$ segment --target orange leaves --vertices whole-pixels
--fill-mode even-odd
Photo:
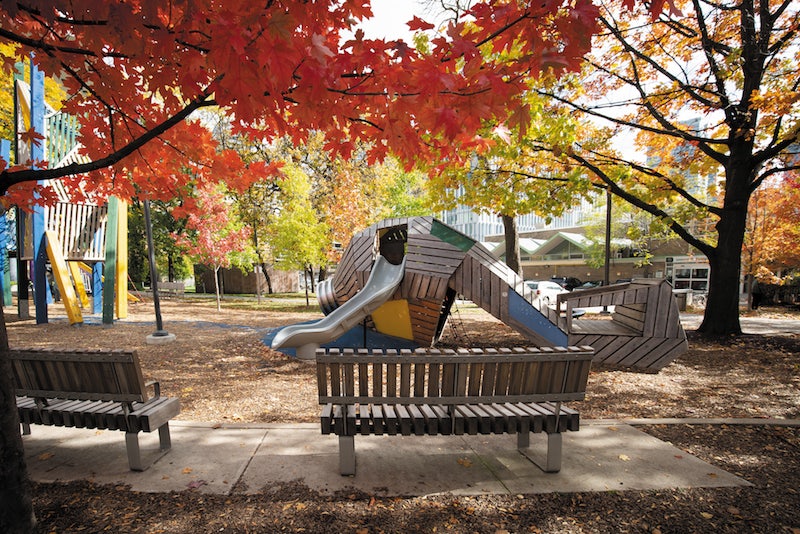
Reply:
[[[525,3],[480,2],[472,8],[469,26],[461,20],[430,41],[425,54],[401,41],[364,39],[357,23],[372,13],[368,1],[321,0],[312,7],[300,0],[266,4],[245,0],[211,1],[171,4],[169,8],[153,2],[99,2],[95,0],[71,0],[32,16],[7,3],[0,6],[0,19],[7,34],[30,46],[20,53],[37,52],[48,74],[59,77],[70,94],[64,109],[82,119],[81,132],[86,154],[96,161],[133,143],[192,102],[210,95],[233,117],[234,130],[249,133],[255,139],[272,139],[284,135],[301,140],[316,130],[324,133],[332,146],[348,154],[358,142],[366,142],[370,161],[394,152],[408,165],[460,158],[462,153],[484,143],[475,135],[484,120],[523,126],[525,120],[516,100],[525,89],[522,79],[544,67],[575,68],[589,44],[597,9],[587,0],[548,0],[533,7]],[[211,156],[197,153],[214,147],[215,141],[204,135],[186,136],[190,128],[177,127],[134,151],[111,171],[96,173],[98,187],[132,194],[135,184],[158,196],[174,195],[186,181],[181,167],[206,180],[203,169]],[[222,155],[232,187],[238,190],[247,182],[247,172]],[[416,16],[407,24],[412,31],[430,31],[434,26]],[[65,51],[59,36],[70,35],[69,51]],[[356,36],[345,43],[345,30]]]

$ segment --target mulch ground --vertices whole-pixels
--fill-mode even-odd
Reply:
[[[754,484],[749,488],[693,489],[476,497],[438,496],[391,498],[346,491],[332,496],[318,494],[299,482],[265,490],[258,494],[206,495],[190,490],[167,494],[134,492],[125,487],[97,486],[87,482],[63,484],[34,484],[35,506],[41,532],[321,532],[385,533],[418,532],[474,532],[499,534],[507,532],[785,532],[800,534],[800,501],[797,482],[800,471],[800,428],[760,425],[642,425],[643,430]],[[161,381],[163,395],[180,396],[183,408],[179,419],[215,422],[293,422],[317,420],[317,406],[313,367],[266,348],[261,341],[268,328],[318,317],[316,306],[245,306],[227,303],[219,313],[212,304],[187,300],[162,302],[166,330],[177,335],[177,343],[161,346],[146,345],[145,337],[153,331],[154,319],[150,305],[133,305],[129,318],[109,328],[97,325],[71,326],[60,320],[42,326],[7,315],[11,346],[126,347],[138,349],[146,375]],[[747,336],[711,342],[690,334],[690,351],[657,374],[637,374],[601,368],[592,371],[586,401],[574,404],[584,418],[800,418],[800,338]],[[442,343],[454,345],[510,346],[522,342],[518,335],[479,310],[464,309],[453,318]]]

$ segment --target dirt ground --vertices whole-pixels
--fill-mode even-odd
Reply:
[[[544,495],[494,496],[469,498],[448,496],[390,499],[353,492],[330,497],[316,494],[301,483],[266,490],[258,495],[207,496],[188,491],[169,494],[141,494],[122,487],[99,487],[88,483],[35,484],[35,505],[42,532],[353,532],[358,534],[388,532],[626,532],[800,532],[800,502],[797,479],[800,468],[800,430],[795,426],[642,425],[644,430],[755,484],[749,488]],[[105,327],[94,316],[81,326],[69,326],[63,318],[63,308],[52,307],[50,324],[38,325],[31,319],[21,321],[7,308],[6,317],[11,346],[27,346],[131,348],[138,351],[146,378],[160,381],[163,395],[181,397],[182,411],[178,419],[211,422],[314,422],[318,413],[313,365],[268,349],[261,341],[272,327],[322,317],[313,301],[307,309],[303,300],[267,300],[258,304],[226,299],[220,312],[211,301],[187,298],[161,301],[164,329],[177,336],[174,344],[148,345],[145,338],[156,329],[152,303],[132,304],[127,319]],[[689,332],[690,352],[654,375],[595,368],[591,374],[586,401],[572,404],[584,419],[625,418],[800,418],[800,338],[748,336],[710,342]],[[514,346],[525,342],[519,335],[478,308],[466,306],[454,312],[440,345],[452,346]],[[766,309],[758,312],[767,317],[784,311]]]

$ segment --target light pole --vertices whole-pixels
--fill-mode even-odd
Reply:
[[[608,287],[610,283],[610,252],[611,248],[610,244],[611,238],[611,222],[612,200],[611,190],[608,186],[606,189],[606,204],[605,239],[605,248],[604,279],[603,283],[605,287]],[[607,304],[603,309],[601,313],[605,314],[609,313]]]
[[[146,233],[151,280],[151,286],[156,318],[156,331],[146,337],[147,344],[160,344],[172,342],[176,339],[175,335],[167,332],[163,327],[158,290],[158,277],[155,260],[151,221],[150,210],[150,202],[146,199],[144,202],[144,210]]]

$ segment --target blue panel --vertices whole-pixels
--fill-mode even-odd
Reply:
[[[568,335],[555,325],[530,303],[514,291],[509,288],[508,305],[509,316],[518,324],[528,329],[532,332],[546,339],[554,346],[567,346],[568,342]]]
[[[11,233],[13,230],[7,219],[7,214],[3,213],[0,217],[0,292],[3,306],[10,306],[12,303],[12,295],[10,285],[10,264],[8,256],[8,244],[12,240]],[[0,157],[8,164],[10,161],[10,149],[11,145],[10,141],[4,139],[0,141]]]
[[[36,324],[48,323],[47,304],[51,300],[49,285],[47,281],[46,271],[47,257],[44,233],[45,229],[44,210],[41,206],[36,206],[32,215],[33,263],[33,280]],[[31,128],[41,135],[45,136],[44,103],[44,73],[37,68],[31,59],[30,64],[31,83],[30,84]],[[31,142],[31,158],[35,165],[45,160],[44,141]]]
[[[95,262],[92,266],[92,313],[98,314],[102,312],[102,308],[103,300],[102,296],[103,292],[103,273],[104,267],[102,262]]]

